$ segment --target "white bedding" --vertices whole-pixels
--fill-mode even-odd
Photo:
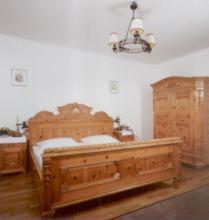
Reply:
[[[53,148],[53,147],[49,147],[45,146],[47,147],[41,147],[36,145],[32,147],[33,152],[36,160],[40,169],[42,169],[42,155],[45,149],[49,148]],[[77,142],[76,146],[75,144],[71,145],[63,146],[62,145],[54,147],[54,148],[70,147],[80,146],[84,145],[83,143],[79,143]]]
[[[25,143],[26,141],[26,137],[25,136],[19,137],[4,136],[1,136],[0,139],[0,143],[3,144],[19,143]]]
[[[82,142],[86,144],[102,144],[115,143],[119,143],[119,141],[111,136],[109,135],[96,135],[92,136],[89,136],[81,139],[81,143]]]
[[[91,136],[81,139],[81,142],[77,142],[74,140],[70,138],[62,138],[50,139],[40,142],[39,142],[34,146],[32,148],[35,158],[40,169],[42,169],[42,155],[45,149],[52,148],[72,147],[87,145],[92,144],[99,144],[112,143],[116,143],[120,142],[116,139],[110,136],[106,135],[97,135],[95,136]]]
[[[41,147],[35,146],[32,147],[32,148],[34,156],[36,160],[37,164],[41,170],[42,167],[42,152],[40,148]]]
[[[44,148],[44,149],[49,148],[56,148],[58,146],[66,147],[69,146],[74,146],[78,145],[78,141],[77,143],[74,139],[66,137],[61,137],[63,138],[54,138],[41,141],[37,143],[36,144],[36,145]]]

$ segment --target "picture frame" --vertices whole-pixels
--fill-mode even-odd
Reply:
[[[25,69],[12,69],[11,72],[11,85],[14,86],[27,86],[27,70]]]
[[[114,81],[110,80],[109,83],[109,93],[114,94],[118,94],[118,81]]]

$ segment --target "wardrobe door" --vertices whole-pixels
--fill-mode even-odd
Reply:
[[[167,91],[155,91],[154,94],[154,101],[153,105],[154,113],[154,137],[157,138],[169,137],[172,136],[171,133],[171,98],[172,98],[170,90],[165,90]]]
[[[176,136],[181,137],[184,139],[184,143],[182,145],[182,154],[184,154],[188,156],[192,154],[193,154],[194,150],[193,141],[193,135],[194,109],[194,105],[193,90],[189,88],[179,88],[173,92],[172,97],[172,136]],[[182,159],[184,162],[184,157]]]

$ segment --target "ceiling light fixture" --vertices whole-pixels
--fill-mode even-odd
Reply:
[[[119,35],[116,33],[111,33],[109,37],[109,46],[112,48],[113,52],[118,52],[135,53],[139,53],[144,52],[151,53],[153,47],[157,46],[156,45],[155,39],[153,34],[149,34],[145,35],[145,39],[143,39],[141,35],[144,33],[143,20],[139,17],[135,17],[135,12],[138,7],[137,3],[133,1],[130,6],[131,11],[132,9],[133,14],[124,40],[119,40]]]

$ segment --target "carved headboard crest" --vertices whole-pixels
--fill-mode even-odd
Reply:
[[[33,123],[48,122],[56,120],[102,120],[106,121],[107,120],[112,121],[113,119],[104,112],[96,112],[95,114],[91,114],[92,108],[85,105],[76,103],[71,103],[73,104],[68,104],[61,107],[58,107],[58,111],[59,113],[60,114],[56,115],[51,112],[47,111],[42,111],[38,113],[32,118],[29,119],[28,124]]]
[[[91,112],[92,108],[89,107],[82,104],[74,103],[72,104],[68,104],[64,106],[60,107],[58,107],[58,111],[60,112],[60,115],[58,116],[61,120],[61,118],[68,119],[72,119],[83,118],[83,119],[85,118],[89,119],[91,116]]]
[[[91,114],[92,108],[85,105],[76,103],[71,103],[73,104],[68,104],[58,108],[58,113],[57,115],[51,112],[47,111],[42,111],[37,114],[32,118],[30,118],[28,122],[29,128],[29,141],[33,144],[41,140],[50,138],[63,137],[71,137],[77,140],[85,136],[103,134],[112,134],[113,124],[113,119],[104,112],[96,112],[95,114]]]

